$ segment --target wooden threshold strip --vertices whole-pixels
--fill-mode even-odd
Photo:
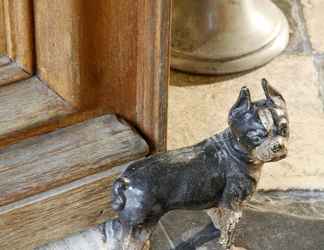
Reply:
[[[61,239],[70,234],[75,233],[101,223],[114,216],[110,208],[111,186],[113,181],[123,170],[125,166],[119,166],[107,171],[93,175],[41,194],[36,195],[6,206],[0,207],[0,249],[12,250],[15,249],[33,250],[35,247],[40,246],[50,241]]]
[[[81,178],[109,169],[114,166],[142,157],[148,153],[148,147],[144,140],[125,123],[121,122],[113,115],[106,115],[78,124],[36,137],[28,139],[0,150],[0,206],[37,194]]]
[[[130,126],[113,115],[105,115],[46,134],[25,140],[0,150],[0,249],[32,249],[49,241],[59,239],[67,235],[87,228],[102,222],[113,215],[109,205],[110,201],[111,187],[114,178],[120,174],[124,168],[121,164],[142,158],[149,152],[148,145]]]
[[[16,143],[24,139],[47,133],[74,124],[79,123],[92,118],[107,114],[107,109],[87,110],[81,111],[76,109],[66,102],[37,77],[33,77],[3,86],[0,85],[0,149],[12,144]]]
[[[51,130],[50,125],[44,125],[47,124],[52,124],[53,129],[57,127],[61,119],[69,114],[74,113],[74,110],[36,77],[33,77],[26,80],[0,87],[0,147],[3,147],[9,144],[30,136],[34,135],[31,131],[34,129],[37,133],[46,132]],[[0,67],[0,73],[2,68],[7,67]]]
[[[30,74],[25,71],[15,63],[14,64],[13,62],[6,65],[2,65],[0,68],[0,86],[3,85],[26,79],[30,77]]]

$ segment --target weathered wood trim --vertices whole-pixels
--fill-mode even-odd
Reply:
[[[32,0],[0,0],[0,86],[29,78],[33,72],[34,63],[33,34],[33,21]]]
[[[32,74],[34,70],[34,35],[33,10],[33,0],[1,0],[4,8],[5,27],[6,45],[6,52],[5,54],[15,61],[19,67],[30,74]]]
[[[0,87],[0,148],[16,142],[22,139],[52,130],[60,126],[64,126],[63,119],[72,120],[65,118],[68,114],[73,114],[74,110],[51,90],[47,87],[35,77],[23,81]],[[12,68],[13,75],[17,76],[16,67],[12,64],[0,67],[0,82],[6,75],[8,68]]]
[[[6,53],[6,27],[5,22],[4,5],[4,1],[2,0],[0,0],[0,55],[5,55]]]
[[[131,128],[124,122],[118,120],[115,115],[107,115],[96,118],[43,135],[26,140],[0,150],[0,206],[4,205],[73,181],[111,168],[114,166],[145,156],[148,152],[148,147],[145,141]]]
[[[79,111],[72,107],[47,86],[36,77],[32,78],[0,87],[0,149],[12,144],[16,143],[24,139],[51,132],[51,131],[85,121],[92,118],[107,114],[107,111],[103,109]],[[8,66],[0,66],[0,74],[2,69]],[[0,75],[5,76],[5,74]]]
[[[155,1],[145,0],[140,2],[138,9],[138,15],[139,19],[138,24],[139,37],[138,41],[138,61],[137,68],[138,72],[137,107],[137,115],[136,120],[139,127],[142,131],[145,131],[145,135],[148,141],[151,144],[153,152],[166,151],[167,123],[168,84],[169,83],[170,63],[170,46],[171,24],[171,10],[172,0]]]
[[[110,208],[111,186],[114,178],[123,171],[125,167],[121,166],[92,176],[87,177],[66,185],[49,191],[17,202],[6,206],[0,207],[0,249],[5,249],[10,250],[14,249],[21,250],[19,249],[31,250],[50,241],[60,239],[68,235],[91,227],[101,223],[114,216]]]
[[[114,112],[125,118],[140,130],[150,144],[153,151],[164,151],[166,146],[167,101],[169,66],[169,48],[171,0],[146,1],[148,0],[125,1],[119,4],[113,1],[98,0],[98,4],[94,5],[87,1],[69,0],[63,2],[59,0],[35,1],[36,37],[38,66],[38,73],[44,82],[82,113],[100,114]],[[33,0],[0,0],[3,5],[7,34],[7,51],[12,58],[16,60],[16,64],[6,65],[7,69],[1,69],[0,86],[27,78],[32,71],[33,59]],[[117,8],[120,15],[113,15]],[[102,30],[103,25],[108,28]]]
[[[155,151],[164,151],[166,142],[166,122],[167,88],[169,69],[169,48],[171,0],[159,0],[155,1],[141,0],[126,0],[122,1],[104,0],[97,0],[95,5],[91,1],[69,0],[43,0],[34,2],[37,66],[37,73],[41,80],[45,82],[61,96],[79,110],[95,110],[99,109],[116,113],[129,121],[140,130],[148,140]]]
[[[7,65],[5,60],[3,60],[4,65],[0,66],[0,86],[6,85],[12,83],[29,78],[31,76],[30,75],[15,63],[10,63],[8,64]]]

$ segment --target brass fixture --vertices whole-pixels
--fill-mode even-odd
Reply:
[[[239,72],[255,68],[261,66],[280,54],[286,47],[288,43],[289,33],[289,26],[286,18],[279,8],[269,0],[174,0],[173,22],[172,29],[172,60],[171,64],[173,68],[183,71],[195,73],[210,74],[219,74]]]

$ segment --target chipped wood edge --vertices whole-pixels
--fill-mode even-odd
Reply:
[[[45,122],[34,124],[18,131],[6,134],[0,136],[0,149],[16,143],[24,139],[26,139],[44,134],[49,133],[57,129],[64,128],[70,126],[74,124],[80,123],[93,118],[108,114],[105,110],[93,110],[89,111],[79,112],[71,107],[67,107],[66,113],[61,114],[50,119]]]

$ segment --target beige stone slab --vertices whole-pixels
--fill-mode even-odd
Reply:
[[[318,52],[324,52],[324,22],[323,18],[324,8],[324,1],[322,0],[301,0],[302,3],[308,31],[309,33],[312,44],[314,50]]]
[[[195,76],[173,71],[171,79],[171,84],[169,96],[169,135],[168,144],[169,149],[173,149],[196,143],[205,138],[221,130],[227,126],[227,114],[231,106],[235,101],[241,87],[245,85],[250,87],[254,100],[263,97],[260,81],[265,76],[275,88],[281,91],[287,100],[291,123],[291,135],[289,157],[281,162],[265,165],[259,189],[266,189],[315,188],[324,189],[324,115],[321,102],[318,96],[319,86],[315,76],[315,71],[311,57],[303,56],[286,55],[278,58],[269,64],[255,71],[237,76],[217,77]]]

